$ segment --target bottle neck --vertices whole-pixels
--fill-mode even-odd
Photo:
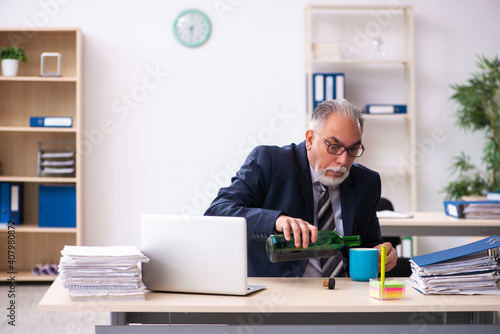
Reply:
[[[356,246],[361,244],[361,238],[358,234],[357,236],[345,236],[343,237],[344,245],[349,246]]]

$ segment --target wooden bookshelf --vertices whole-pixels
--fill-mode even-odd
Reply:
[[[20,28],[0,28],[0,46],[10,46],[14,43],[25,50],[28,62],[20,63],[18,77],[0,77],[0,182],[15,182],[23,184],[23,196],[22,200],[23,220],[21,225],[16,225],[14,237],[5,224],[0,225],[0,269],[3,281],[11,276],[7,272],[15,272],[16,281],[52,281],[56,276],[38,276],[32,274],[32,268],[38,264],[53,263],[58,264],[64,245],[81,245],[82,215],[82,186],[81,155],[78,150],[81,144],[82,111],[81,106],[81,34],[79,28],[43,28],[28,32]],[[76,228],[50,228],[38,227],[38,190],[40,185],[65,184],[74,185],[76,189]],[[70,141],[76,144],[76,175],[71,177],[38,177],[37,163],[38,147],[40,141]],[[58,52],[62,54],[61,77],[40,77],[41,52]],[[42,117],[53,116],[73,117],[73,126],[69,128],[52,128],[30,127],[29,119],[34,116]],[[13,270],[8,266],[8,246],[10,239],[15,241],[15,261]]]
[[[400,203],[399,210],[416,211],[416,169],[415,156],[417,152],[416,139],[416,120],[414,50],[414,27],[413,8],[409,6],[400,6],[390,11],[387,5],[367,6],[345,5],[308,5],[305,9],[305,64],[307,104],[306,109],[306,124],[309,120],[314,106],[313,77],[314,73],[344,73],[346,84],[346,98],[363,110],[367,104],[405,104],[408,111],[404,114],[364,114],[367,145],[367,151],[356,161],[379,172],[382,178],[382,189]],[[315,46],[325,44],[337,44],[341,57],[334,58],[315,54]],[[383,39],[382,45],[387,52],[386,57],[375,57],[372,41],[376,36]],[[383,15],[386,21],[381,23],[374,18],[374,14]]]

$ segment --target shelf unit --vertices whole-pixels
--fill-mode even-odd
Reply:
[[[383,196],[389,197],[399,210],[416,211],[416,165],[418,161],[416,154],[415,90],[415,75],[413,54],[414,44],[414,27],[413,8],[409,6],[390,7],[386,6],[356,6],[310,5],[305,8],[305,66],[307,93],[306,124],[309,120],[313,109],[313,73],[344,73],[346,82],[346,98],[364,111],[366,104],[407,104],[407,114],[364,114],[365,122],[364,146],[368,149],[358,162],[381,173]],[[336,44],[342,57],[335,58],[315,58],[314,43],[325,43]],[[382,45],[386,52],[386,57],[374,58],[374,48],[371,42],[374,38],[382,38]]]
[[[65,245],[80,245],[82,241],[82,157],[78,150],[81,145],[82,136],[81,83],[81,31],[77,28],[39,28],[34,32],[19,28],[0,28],[0,46],[17,45],[24,49],[28,59],[28,63],[20,63],[18,77],[0,77],[0,182],[18,182],[23,184],[23,224],[15,226],[15,270],[10,270],[7,260],[8,230],[5,225],[0,227],[0,249],[2,281],[11,276],[8,272],[15,272],[16,281],[52,281],[56,276],[40,276],[31,274],[31,270],[36,264],[59,263],[61,251]],[[76,228],[44,228],[38,226],[38,186],[47,184],[74,185],[76,190]],[[77,147],[76,162],[76,173],[74,177],[37,177],[37,161],[38,145],[39,141],[74,141]],[[40,77],[40,57],[42,52],[58,52],[62,53],[61,77]],[[73,126],[69,128],[42,128],[29,126],[29,118],[33,116],[69,116],[73,118]]]

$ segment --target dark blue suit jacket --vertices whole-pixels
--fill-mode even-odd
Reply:
[[[310,223],[314,222],[314,212],[312,185],[309,163],[307,158],[305,142],[280,147],[272,146],[259,146],[252,151],[228,187],[221,189],[205,214],[215,216],[237,216],[246,218],[248,239],[248,275],[256,277],[303,276],[308,260],[271,263],[266,255],[265,240],[273,231],[276,220],[280,214],[302,219]],[[375,213],[381,193],[381,183],[379,174],[361,165],[353,164],[348,178],[340,185],[341,209],[345,235],[361,235],[362,247],[372,247],[383,242],[381,236],[379,223]],[[348,260],[346,248],[343,257]]]

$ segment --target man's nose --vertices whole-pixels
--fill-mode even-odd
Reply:
[[[337,162],[342,165],[346,164],[349,158],[347,151],[348,150],[344,150],[341,155],[338,155],[337,158]]]

